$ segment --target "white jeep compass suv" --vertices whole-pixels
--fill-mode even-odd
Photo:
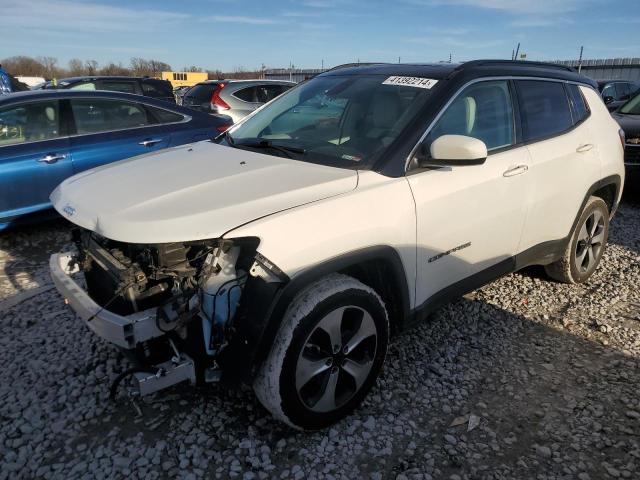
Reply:
[[[585,282],[594,272],[606,246],[609,222],[619,202],[623,180],[623,141],[593,82],[562,66],[512,61],[475,61],[457,65],[361,65],[336,68],[300,85],[253,113],[218,140],[188,145],[87,171],[64,181],[50,197],[56,209],[76,225],[77,252],[52,255],[50,265],[57,288],[94,333],[131,353],[138,365],[130,372],[142,395],[184,381],[203,383],[225,379],[250,382],[263,405],[276,417],[299,429],[315,429],[327,426],[354,410],[373,386],[382,367],[390,335],[424,318],[443,302],[531,264],[545,265],[550,278],[565,282]],[[78,285],[83,275],[87,289]]]

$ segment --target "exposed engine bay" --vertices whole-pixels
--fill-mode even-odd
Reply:
[[[140,312],[146,312],[148,321],[155,322],[153,329],[156,333],[137,343],[127,352],[144,371],[159,372],[157,365],[179,366],[185,358],[194,365],[199,381],[217,381],[217,361],[236,333],[234,322],[247,283],[257,279],[271,283],[282,282],[286,276],[257,252],[258,240],[254,238],[228,240],[218,239],[162,244],[130,244],[104,238],[89,230],[75,229],[73,235],[78,251],[74,261],[85,277],[87,293],[102,309],[124,317],[133,317]],[[147,387],[148,393],[171,385],[165,367],[163,383],[158,381],[158,388]],[[153,379],[149,377],[146,385],[151,385]]]

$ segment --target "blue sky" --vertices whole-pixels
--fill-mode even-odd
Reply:
[[[72,58],[95,59],[101,64],[111,61],[128,64],[131,57],[153,58],[167,62],[176,70],[189,65],[228,71],[238,67],[252,69],[264,64],[269,67],[288,66],[290,62],[299,67],[319,68],[323,59],[325,67],[355,61],[397,61],[399,56],[405,62],[446,60],[451,52],[454,61],[482,58],[509,58],[518,41],[529,59],[577,59],[580,45],[585,45],[585,58],[622,57],[640,57],[640,16],[640,0],[274,0],[267,1],[253,0],[0,0],[0,58],[18,55],[57,57],[63,66]]]

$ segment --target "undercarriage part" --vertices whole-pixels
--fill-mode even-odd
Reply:
[[[139,393],[143,396],[159,391],[188,380],[191,384],[195,384],[196,380],[196,374],[194,361],[182,353],[182,360],[177,363],[171,360],[158,365],[156,373],[149,373],[135,372],[134,376],[138,383]]]

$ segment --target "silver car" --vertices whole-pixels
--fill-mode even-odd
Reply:
[[[220,114],[231,116],[234,124],[258,108],[296,85],[294,82],[274,80],[212,80],[199,83],[189,89],[182,99],[182,106],[211,113]]]

